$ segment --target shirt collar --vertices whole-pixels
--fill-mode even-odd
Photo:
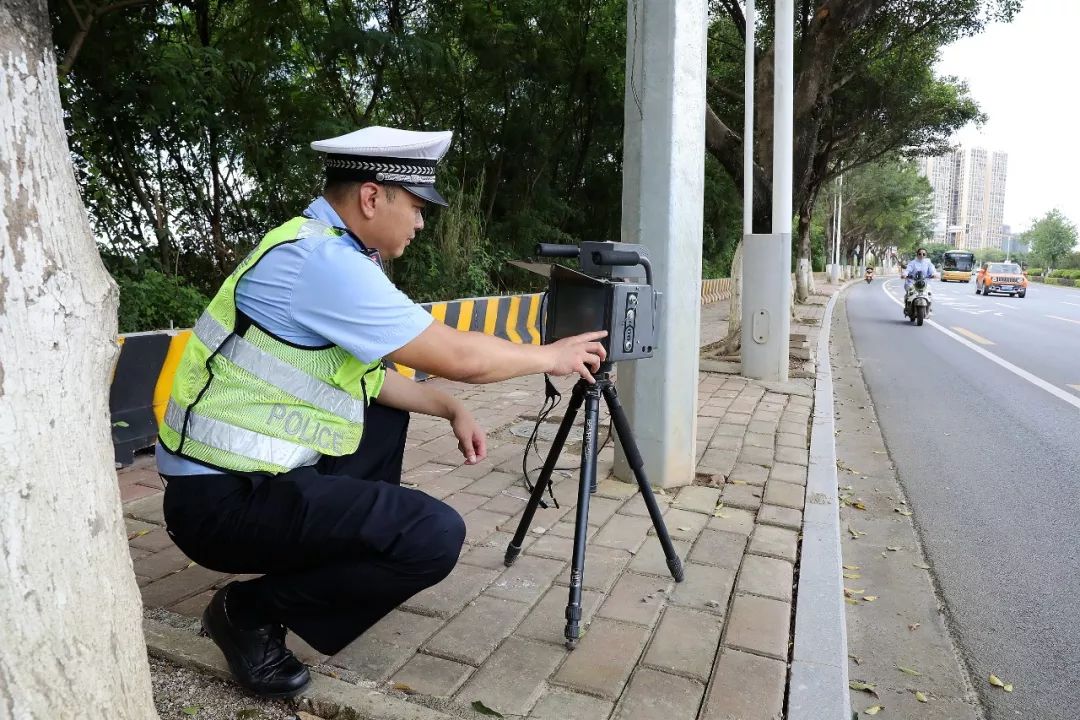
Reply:
[[[327,224],[341,230],[358,244],[361,251],[381,268],[383,267],[379,251],[368,249],[361,239],[349,229],[325,197],[321,196],[312,201],[303,212],[304,216]]]

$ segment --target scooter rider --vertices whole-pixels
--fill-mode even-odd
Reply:
[[[930,279],[936,277],[936,271],[933,264],[927,256],[927,250],[923,247],[919,247],[916,253],[916,257],[909,262],[902,276],[905,280],[904,288],[905,290],[905,315],[907,310],[908,295],[914,283],[914,277],[917,272],[921,272],[924,279]]]

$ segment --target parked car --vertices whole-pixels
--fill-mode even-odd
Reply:
[[[976,294],[990,295],[992,293],[1004,293],[1014,297],[1018,296],[1022,298],[1026,296],[1028,281],[1026,276],[1019,265],[1015,263],[999,262],[984,262],[976,275]]]

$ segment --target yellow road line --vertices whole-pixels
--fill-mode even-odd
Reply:
[[[1049,315],[1046,317],[1072,323],[1080,324],[1080,320],[1071,319],[1057,316],[1055,315]]]
[[[960,327],[953,326],[953,330],[975,342],[984,345],[993,345],[995,343],[975,333]]]

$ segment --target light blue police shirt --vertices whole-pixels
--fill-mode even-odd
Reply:
[[[265,255],[239,282],[236,289],[236,306],[263,329],[288,342],[304,346],[340,345],[364,363],[381,359],[415,339],[433,320],[432,316],[393,285],[375,258],[369,256],[324,197],[312,201],[303,215],[346,231],[341,237],[314,236],[282,245]],[[159,443],[156,452],[157,469],[164,475],[208,474],[216,471],[193,461],[170,454]]]

